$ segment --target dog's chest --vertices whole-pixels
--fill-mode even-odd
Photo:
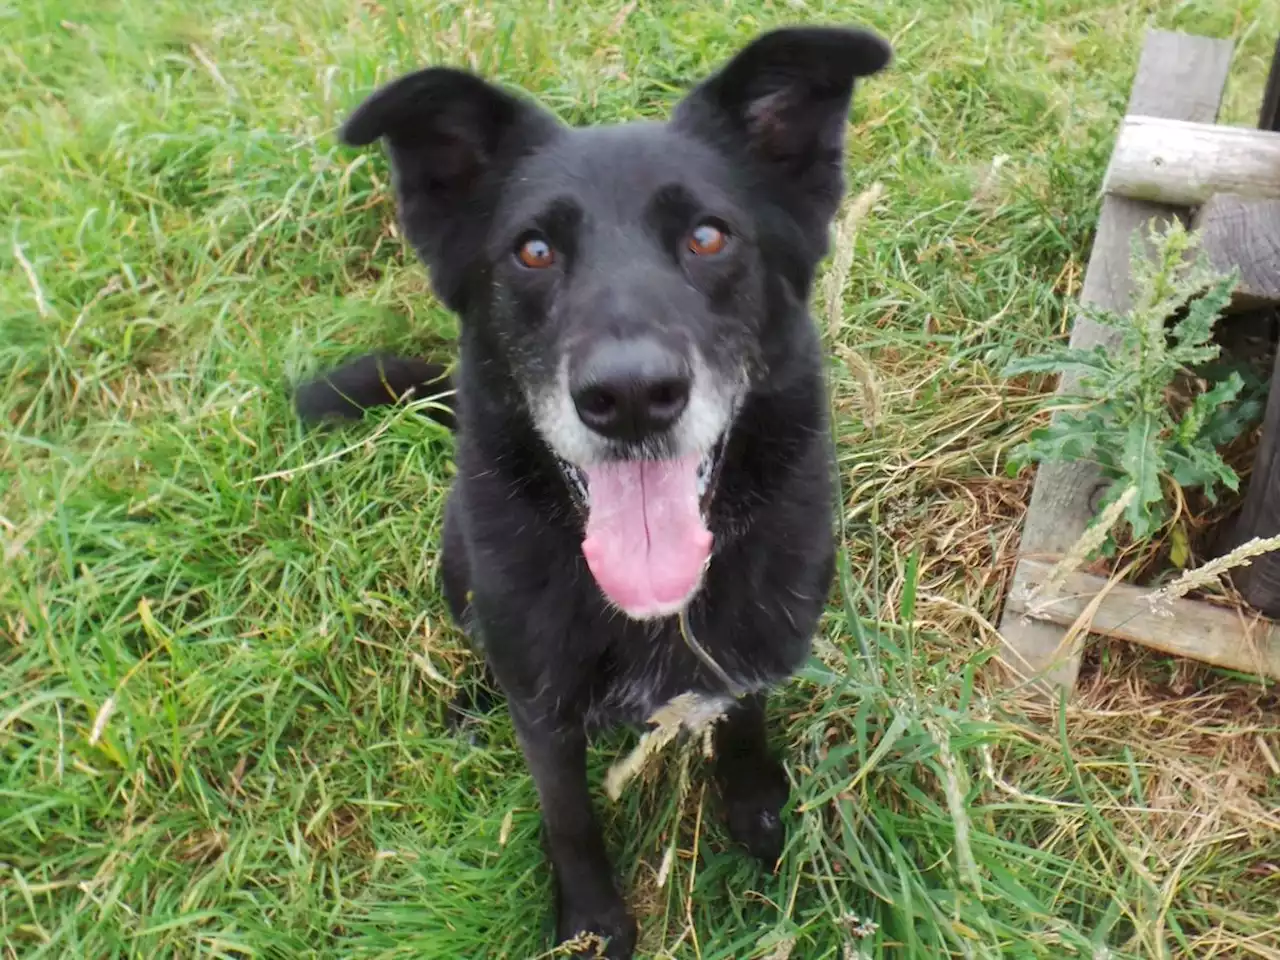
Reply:
[[[647,723],[659,709],[686,693],[685,708],[697,713],[708,711],[713,714],[721,712],[735,699],[735,694],[760,690],[769,684],[758,676],[729,676],[737,689],[731,690],[701,667],[677,631],[669,624],[649,626],[640,636],[628,637],[623,643],[611,647],[602,661],[599,674],[591,685],[584,718],[588,730],[620,724],[639,725]]]
[[[606,696],[591,703],[585,716],[584,725],[589,731],[620,725],[640,726],[652,722],[661,711],[679,702],[682,724],[691,728],[702,727],[706,718],[713,718],[725,712],[736,699],[728,694],[689,687],[682,689],[635,684],[610,690]]]

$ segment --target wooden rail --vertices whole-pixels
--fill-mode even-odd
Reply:
[[[1123,121],[1104,183],[1105,193],[1176,206],[1193,207],[1209,201],[1215,194],[1226,193],[1252,198],[1280,198],[1280,133],[1143,116],[1129,116]]]

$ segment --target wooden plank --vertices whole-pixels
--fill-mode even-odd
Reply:
[[[1234,525],[1231,538],[1222,547],[1223,553],[1256,536],[1269,537],[1280,534],[1280,351],[1277,351],[1263,423],[1260,441],[1239,517]],[[1280,617],[1280,556],[1273,553],[1258,558],[1249,566],[1232,573],[1233,582],[1250,604],[1269,616]]]
[[[1223,273],[1238,268],[1240,275],[1233,306],[1243,309],[1253,309],[1280,302],[1280,199],[1260,200],[1228,194],[1217,194],[1198,210],[1192,225],[1202,232],[1202,247],[1209,261]]]
[[[1104,183],[1105,193],[1178,206],[1196,207],[1220,192],[1250,197],[1280,198],[1280,133],[1245,128],[1186,122],[1146,116],[1129,116],[1123,120]]]
[[[1232,42],[1163,31],[1148,31],[1127,108],[1129,113],[1209,123],[1216,119],[1232,57]],[[1038,471],[1022,534],[1021,551],[1023,558],[1056,557],[1077,540],[1095,514],[1095,496],[1102,483],[1097,468],[1085,462],[1043,465]],[[1128,266],[1131,236],[1153,219],[1165,223],[1186,212],[1177,208],[1119,197],[1105,197],[1080,300],[1114,310],[1126,310],[1133,294]],[[1029,620],[1005,610],[1000,627],[1005,643],[1004,660],[1020,675],[1038,675],[1051,686],[1073,687],[1079,667],[1078,651],[1058,651],[1065,631],[1057,624]],[[1076,321],[1071,334],[1071,345],[1080,348],[1115,344],[1119,338],[1115,332],[1082,318]],[[1025,586],[1025,559],[1014,572],[1013,593]],[[1059,393],[1076,391],[1078,379],[1067,375],[1059,386]]]
[[[1275,131],[1280,132],[1280,37],[1278,37],[1265,89],[1263,105],[1260,114],[1258,125],[1259,129]]]
[[[1237,611],[1190,599],[1159,599],[1156,591],[1121,583],[1110,584],[1106,578],[1076,571],[1059,584],[1031,598],[1025,593],[1009,598],[1013,615],[1060,628],[1073,626],[1082,616],[1088,632],[1119,638],[1172,654],[1230,669],[1280,679],[1280,625],[1264,619],[1243,616]],[[1039,561],[1023,560],[1025,583],[1032,588],[1047,581],[1053,565]],[[1090,614],[1089,609],[1099,594],[1106,593]]]
[[[1280,532],[1280,352],[1276,354],[1260,440],[1239,516],[1216,547],[1221,555],[1255,536],[1272,536]],[[1273,554],[1258,558],[1252,565],[1233,572],[1232,579],[1244,598],[1252,605],[1269,616],[1280,617],[1280,558]],[[1267,81],[1258,123],[1258,129],[1280,131],[1280,37],[1278,37]],[[1199,217],[1210,217],[1212,213],[1204,209]]]

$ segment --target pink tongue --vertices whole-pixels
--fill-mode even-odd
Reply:
[[[702,521],[697,486],[698,456],[676,460],[614,462],[587,468],[589,515],[582,548],[592,574],[607,597],[627,614],[640,618],[666,615],[677,611],[697,588],[713,539]]]

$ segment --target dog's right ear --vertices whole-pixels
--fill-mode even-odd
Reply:
[[[454,311],[462,310],[468,274],[481,252],[501,178],[523,154],[552,137],[560,126],[553,116],[467,72],[446,68],[429,68],[403,77],[376,91],[355,110],[340,132],[344,143],[361,147],[383,138],[387,143],[393,170],[400,221],[411,244],[430,270],[433,284],[442,301]]]

